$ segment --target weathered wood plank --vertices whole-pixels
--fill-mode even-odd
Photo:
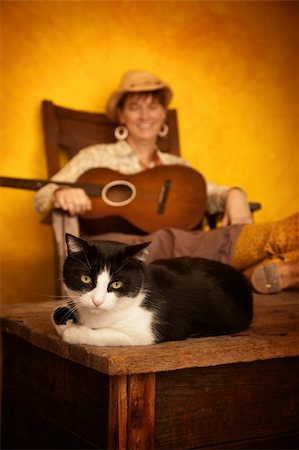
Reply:
[[[128,379],[128,437],[127,448],[131,450],[150,450],[154,449],[155,415],[155,374],[150,374],[130,375]]]
[[[70,360],[110,375],[120,375],[166,371],[194,367],[201,367],[286,357],[292,357],[299,354],[299,307],[298,290],[270,296],[255,296],[255,315],[253,323],[249,329],[238,335],[194,339],[178,342],[172,342],[149,346],[123,347],[113,348],[103,347],[70,345],[62,341],[53,328],[50,318],[51,313],[59,303],[51,302],[36,304],[2,305],[1,320],[2,331],[14,334],[35,345]]]
[[[108,392],[109,380],[108,376],[65,359],[37,347],[11,334],[4,334],[4,350],[3,401],[3,438],[10,441],[9,448],[106,448],[106,440],[108,424]],[[67,443],[75,447],[63,447]],[[24,443],[31,446],[24,447]]]
[[[164,449],[195,448],[208,448],[221,443],[254,439],[258,436],[265,439],[274,434],[291,434],[298,431],[299,417],[299,358],[289,358],[291,359],[265,361],[195,369],[189,369],[171,372],[159,373],[156,377],[156,411],[155,448]],[[244,448],[256,448],[250,446]]]
[[[295,442],[298,437],[299,409],[298,381],[299,377],[299,312],[298,291],[274,296],[255,296],[255,318],[251,327],[238,335],[173,342],[152,346],[115,348],[68,345],[57,336],[50,320],[51,311],[60,303],[26,304],[3,306],[1,326],[4,337],[3,425],[6,448],[38,448],[61,448],[152,449],[207,448],[271,448],[277,448],[278,442]],[[251,447],[254,442],[262,447]]]
[[[127,446],[127,410],[128,406],[127,389],[127,376],[123,375],[124,376],[111,376],[109,379],[109,408],[108,415],[109,413],[108,422],[108,450],[126,450]]]

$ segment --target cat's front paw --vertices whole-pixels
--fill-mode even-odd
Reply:
[[[54,312],[51,317],[53,325],[59,335],[62,336],[65,330],[72,325],[76,323],[77,323],[77,319],[75,315],[70,308],[66,307],[58,307]]]
[[[69,326],[63,331],[62,336],[63,340],[68,343],[73,344],[86,344],[86,338],[88,334],[88,330],[86,326],[72,324]]]

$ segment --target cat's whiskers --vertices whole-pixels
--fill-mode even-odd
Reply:
[[[69,296],[67,295],[54,295],[46,294],[45,294],[42,293],[38,295],[42,295],[40,296],[45,297],[55,299],[63,300],[65,300],[63,299],[68,300]]]
[[[91,266],[85,254],[85,251],[84,253],[85,257],[87,262],[87,264],[80,259],[72,255],[70,255],[70,258],[75,259],[73,260],[79,261],[80,264],[78,266],[74,266],[74,268],[80,269],[83,265],[88,271],[89,272],[93,271],[92,270]]]
[[[120,270],[121,271],[130,261],[129,259],[128,259],[124,261],[118,268],[114,273],[115,273],[116,276]]]
[[[68,306],[68,307],[70,311],[70,316],[73,313],[75,313],[76,316],[76,313],[80,311],[81,308],[79,307],[81,306],[80,303],[78,303],[77,299],[73,299],[69,301]]]
[[[79,297],[81,302],[80,304],[81,308],[86,308],[90,309],[91,304],[92,302],[91,298],[86,299],[85,297],[81,296]]]
[[[72,297],[70,297],[70,299],[74,304],[75,302],[75,307],[77,311],[87,309],[94,309],[94,304],[93,304],[91,296],[87,293],[88,297],[86,297],[86,292],[84,295],[80,295]]]
[[[82,249],[83,253],[86,260],[88,266],[91,272],[92,268],[90,262],[88,258],[84,249],[83,247]]]
[[[73,313],[75,313],[79,311],[80,309],[79,305],[76,305],[72,304],[74,305],[69,305],[70,311]]]
[[[72,308],[73,311],[78,311],[83,308],[86,307],[88,307],[88,303],[87,305],[86,300],[83,296],[79,295],[69,295],[69,307]]]
[[[76,310],[75,310],[71,308],[69,308],[67,312],[64,317],[65,317],[65,319],[66,321],[71,318],[72,318],[73,314],[76,313]]]

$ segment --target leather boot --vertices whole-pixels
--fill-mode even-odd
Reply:
[[[299,287],[299,250],[297,250],[284,254],[279,257],[269,258],[254,266],[248,269],[243,272],[251,283],[256,292],[264,294],[272,294],[277,293],[284,289],[295,287]]]

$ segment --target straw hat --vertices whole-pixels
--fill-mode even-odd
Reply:
[[[125,73],[121,81],[118,89],[112,93],[106,105],[106,114],[111,120],[116,121],[118,120],[117,107],[120,100],[124,93],[131,92],[139,92],[154,91],[162,89],[165,91],[166,107],[170,103],[173,94],[171,89],[165,82],[161,80],[156,76],[152,74],[145,71],[139,70],[133,70]]]

